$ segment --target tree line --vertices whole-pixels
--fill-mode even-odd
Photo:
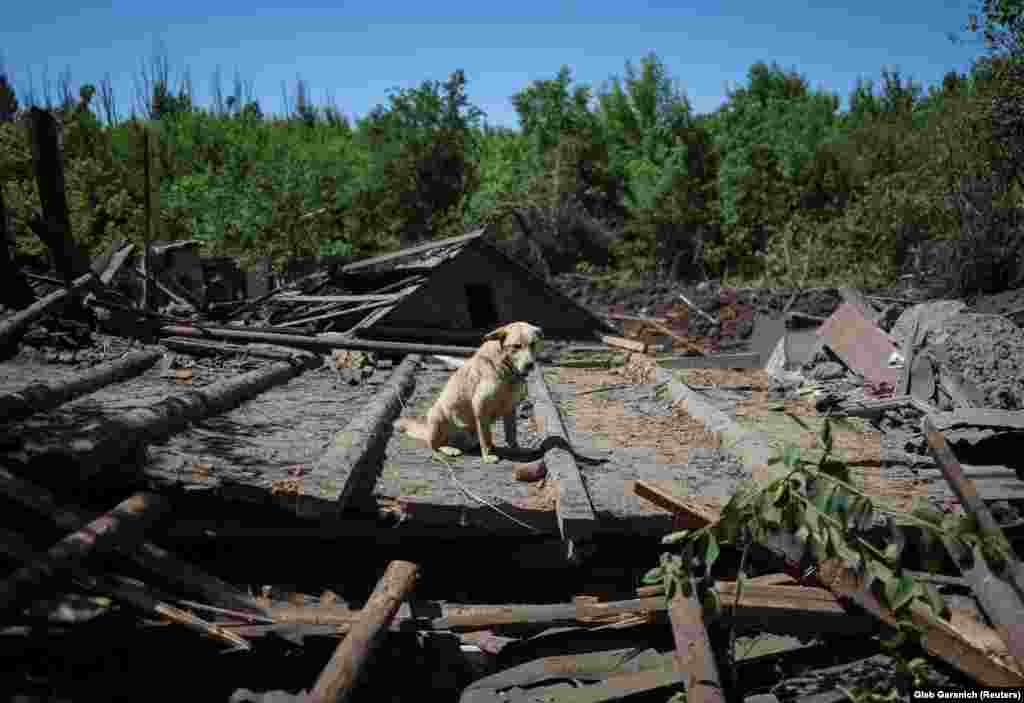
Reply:
[[[883,69],[878,80],[859,80],[843,109],[836,94],[814,87],[798,71],[756,62],[718,110],[698,115],[663,60],[651,53],[596,88],[576,81],[568,66],[512,95],[519,129],[492,127],[468,97],[464,72],[395,92],[368,114],[352,122],[329,96],[317,105],[303,79],[284,90],[285,115],[264,115],[251,85],[236,74],[226,90],[219,71],[212,77],[210,106],[196,105],[188,75],[173,81],[166,53],[157,53],[138,73],[133,114],[120,116],[109,78],[74,90],[69,71],[19,97],[0,66],[0,182],[20,253],[37,254],[43,248],[26,226],[38,204],[23,113],[32,104],[51,108],[63,124],[65,177],[75,237],[93,252],[119,236],[140,240],[144,230],[141,125],[155,130],[163,237],[201,239],[213,253],[283,259],[300,254],[363,256],[493,223],[506,232],[514,225],[536,239],[557,242],[573,238],[609,255],[584,266],[604,266],[628,276],[718,277],[789,284],[842,280],[867,285],[887,283],[931,253],[939,274],[960,294],[1024,284],[1020,209],[1024,147],[1024,4],[1017,0],[986,0],[969,25],[987,48],[964,75],[953,71],[927,90],[897,70]]]

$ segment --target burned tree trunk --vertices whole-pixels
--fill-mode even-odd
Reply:
[[[23,309],[32,303],[34,295],[27,281],[18,269],[14,260],[14,235],[8,228],[7,213],[4,201],[3,186],[0,182],[0,278],[4,283],[0,288],[0,304],[19,310]]]
[[[68,285],[76,278],[89,272],[89,261],[85,254],[77,245],[73,239],[66,195],[62,157],[56,120],[50,113],[33,107],[29,114],[33,163],[42,210],[30,223],[31,228],[49,248],[52,254],[55,266]]]

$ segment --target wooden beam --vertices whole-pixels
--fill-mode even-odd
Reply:
[[[662,509],[677,514],[676,529],[698,529],[719,519],[717,512],[675,494],[669,489],[650,481],[636,480],[633,484],[633,492],[638,496],[645,499]]]
[[[644,342],[611,335],[598,335],[598,339],[603,343],[609,346],[643,354],[647,352],[647,346]]]
[[[690,596],[684,595],[680,588],[673,596],[668,606],[675,646],[675,654],[678,670],[684,677],[688,703],[725,703],[726,699],[714,654],[705,626],[702,606],[697,594],[696,579],[691,579]]]
[[[453,356],[471,356],[477,352],[477,347],[470,347],[361,340],[337,333],[327,333],[316,335],[303,335],[256,327],[252,328],[236,328],[213,326],[164,325],[158,329],[162,335],[230,340],[235,339],[250,342],[261,342],[326,352],[336,349],[349,349],[400,354],[437,354]]]
[[[115,544],[122,546],[136,542],[140,539],[144,530],[166,511],[169,506],[166,500],[154,494],[139,493],[118,504],[115,508],[57,542],[44,556],[21,568],[0,584],[0,614],[4,614],[31,600],[33,595],[31,588],[61,572],[72,569],[93,552],[112,548]]]
[[[557,478],[556,514],[563,539],[569,542],[589,537],[596,528],[597,520],[593,506],[574,456],[568,434],[543,375],[543,366],[537,363],[528,380],[529,394],[534,404],[534,414],[540,426],[542,436],[559,440],[545,452],[544,459],[547,467]]]
[[[379,581],[357,620],[335,651],[331,659],[320,675],[310,696],[314,703],[340,703],[348,699],[374,649],[381,643],[402,603],[412,591],[419,573],[418,565],[403,561],[392,561]]]
[[[925,417],[921,424],[932,454],[952,490],[966,510],[975,517],[982,534],[993,537],[1006,546],[1007,561],[1001,573],[995,574],[978,549],[973,554],[973,565],[963,574],[970,579],[982,606],[1020,668],[1024,672],[1024,566],[1014,553],[1001,529],[980,497],[972,481],[967,477],[944,437],[940,434],[931,418]],[[952,554],[957,558],[964,555]]]

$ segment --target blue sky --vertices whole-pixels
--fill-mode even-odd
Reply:
[[[532,80],[553,77],[563,63],[571,67],[575,80],[597,86],[650,51],[657,52],[699,112],[713,111],[723,102],[727,87],[742,83],[751,64],[761,59],[797,69],[813,84],[846,97],[858,76],[877,79],[883,66],[894,67],[926,85],[938,83],[949,69],[964,71],[982,51],[977,45],[959,46],[950,42],[946,33],[960,31],[976,4],[970,0],[850,0],[847,8],[837,2],[695,0],[689,3],[612,1],[414,2],[304,2],[288,8],[251,1],[202,2],[183,0],[159,3],[91,0],[77,3],[60,1],[11,3],[3,12],[0,43],[6,68],[19,92],[32,74],[38,88],[45,69],[53,80],[69,64],[74,83],[98,82],[109,71],[122,109],[128,111],[140,63],[152,55],[156,42],[163,42],[175,73],[188,68],[198,103],[208,104],[211,75],[219,64],[227,87],[236,69],[251,83],[265,113],[282,111],[282,80],[293,90],[296,76],[305,79],[317,104],[329,89],[338,107],[349,116],[361,116],[386,99],[390,88],[415,86],[425,79],[443,80],[458,67],[467,72],[469,96],[494,125],[517,125],[510,98]]]

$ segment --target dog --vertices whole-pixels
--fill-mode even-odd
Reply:
[[[494,453],[492,428],[498,417],[503,418],[506,443],[510,448],[517,448],[516,427],[516,408],[525,395],[527,378],[536,365],[536,355],[543,341],[542,329],[525,322],[513,322],[484,335],[482,346],[450,378],[424,419],[402,418],[394,423],[394,428],[427,443],[432,451],[451,456],[458,456],[463,452],[449,445],[449,440],[460,431],[475,431],[484,464],[498,462],[498,457]]]

